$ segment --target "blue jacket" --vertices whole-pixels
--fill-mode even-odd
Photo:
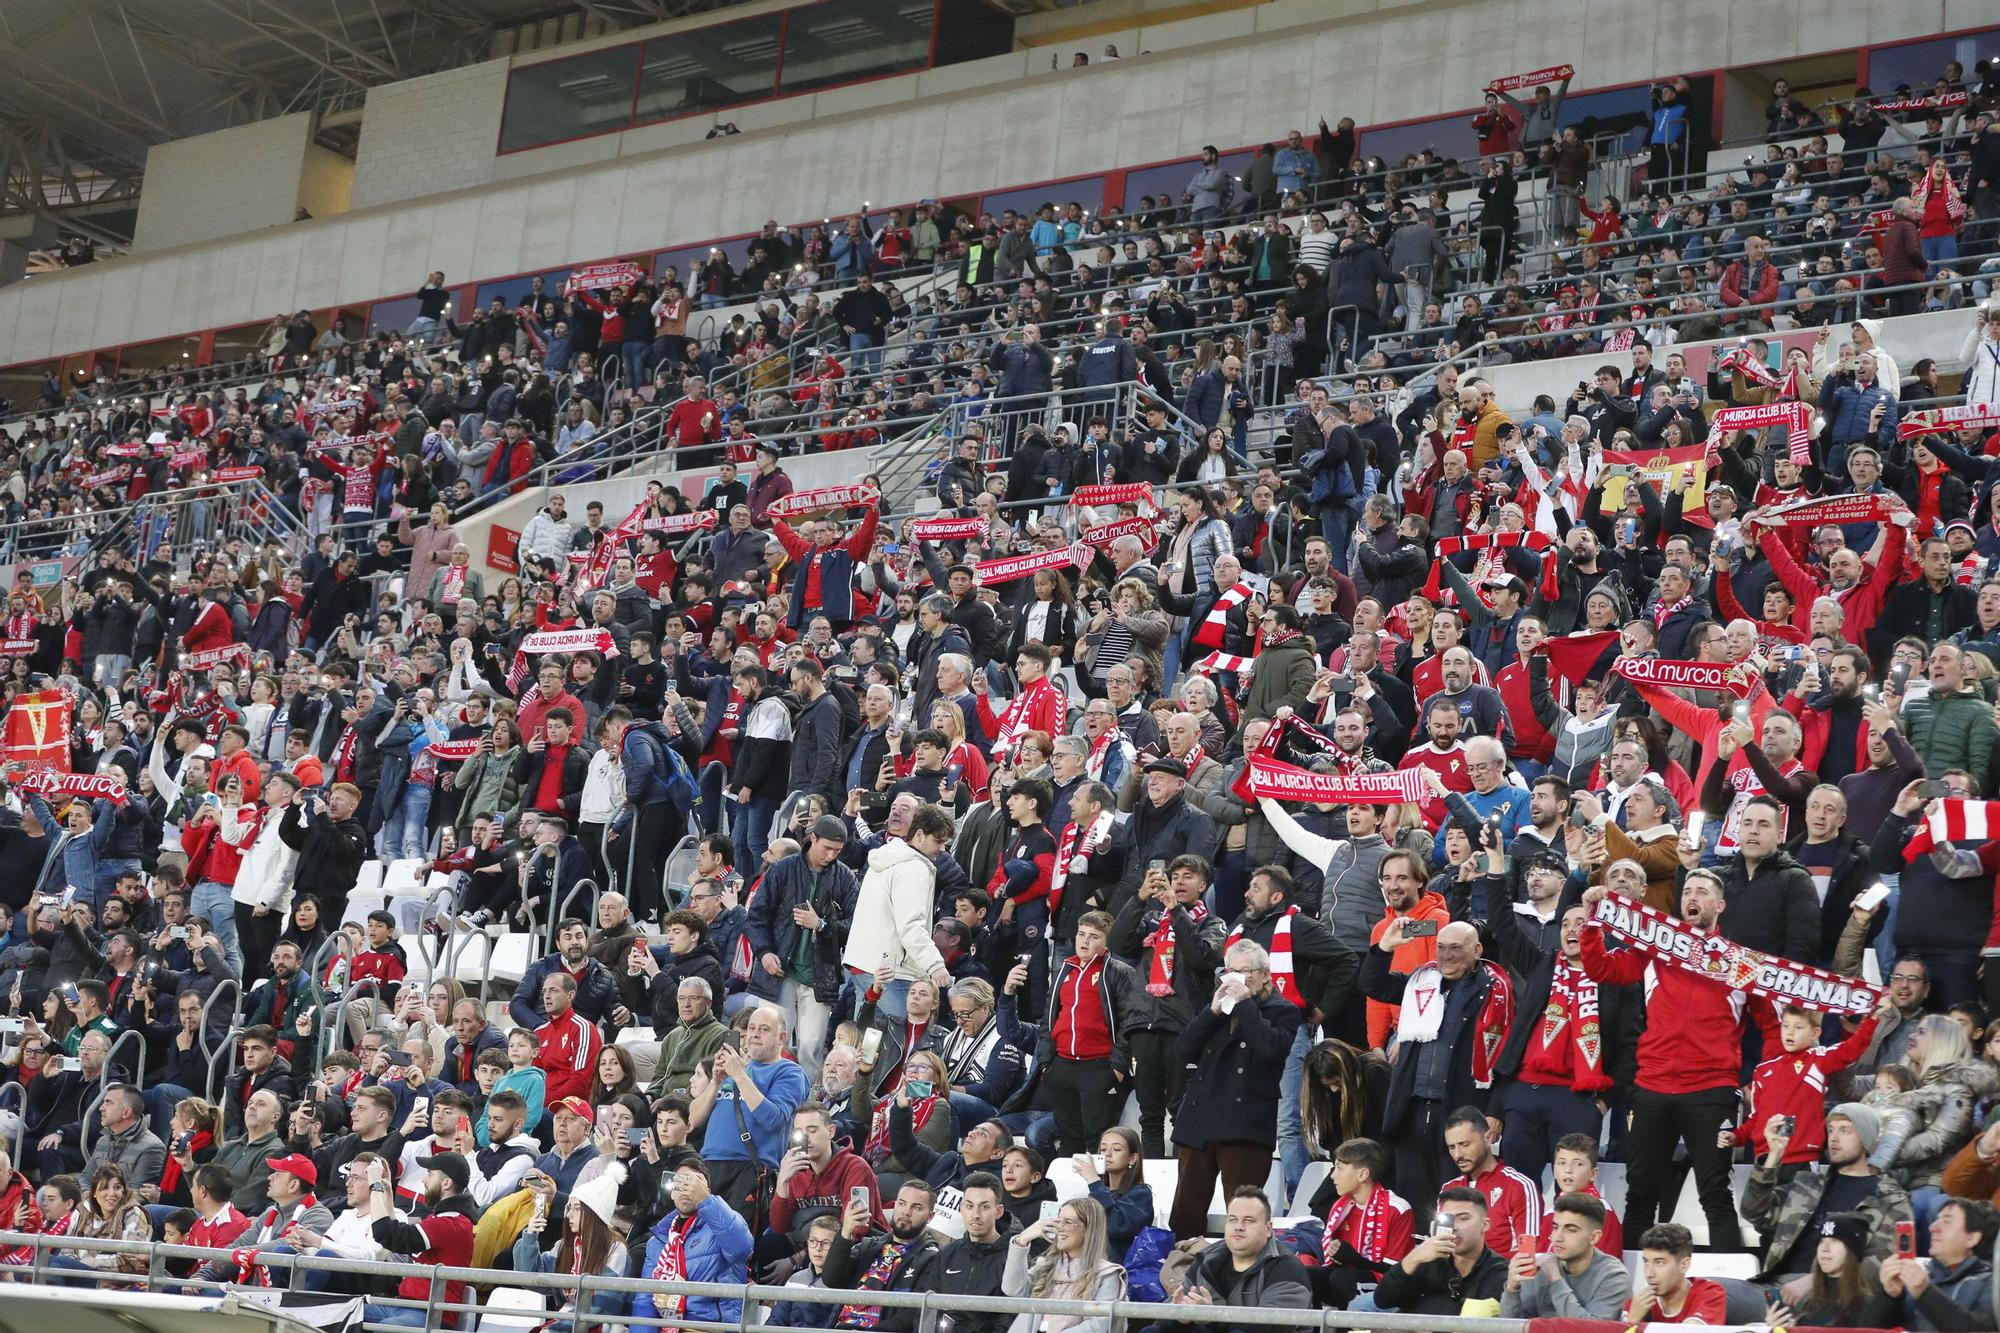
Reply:
[[[792,909],[811,903],[822,922],[815,936],[812,968],[815,997],[828,1004],[836,1000],[846,977],[839,960],[859,889],[852,870],[836,858],[820,875],[817,887],[803,851],[784,858],[768,867],[758,891],[745,907],[744,929],[750,943],[753,961],[749,988],[753,994],[776,1000],[784,978],[773,977],[753,962],[768,953],[775,954],[789,970],[798,951],[803,928],[794,923]]]
[[[683,757],[674,748],[669,734],[661,722],[635,722],[626,730],[620,748],[627,802],[614,818],[612,827],[621,829],[630,824],[633,812],[640,808],[672,802],[684,815],[700,806],[699,790]],[[727,685],[724,681],[723,698],[727,699]]]
[[[1503,846],[1510,846],[1521,829],[1532,824],[1529,789],[1503,783],[1491,792],[1483,794],[1476,791],[1450,794],[1446,799],[1448,819],[1473,837],[1476,850],[1480,828],[1496,813],[1500,815]],[[1446,838],[1440,833],[1434,843],[1432,859],[1434,868],[1445,864]]]
[[[747,1062],[746,1069],[765,1098],[754,1110],[744,1106],[744,1124],[748,1127],[758,1162],[774,1170],[788,1146],[793,1111],[810,1097],[810,1084],[801,1066],[788,1058],[769,1062]],[[748,1160],[737,1118],[738,1099],[731,1082],[723,1083],[707,1121],[700,1156],[707,1162]]]
[[[31,807],[44,829],[51,831],[51,836],[63,838],[61,850],[64,885],[53,886],[59,893],[63,887],[74,887],[86,894],[94,894],[97,881],[99,859],[113,860],[111,849],[121,821],[142,821],[144,808],[138,801],[127,801],[123,807],[114,807],[107,798],[97,798],[92,804],[94,820],[90,833],[82,837],[68,835],[66,825],[57,819],[42,797],[33,794],[30,798]]]
[[[1822,384],[1819,403],[1830,424],[1831,441],[1851,443],[1869,441],[1885,454],[1896,441],[1900,407],[1892,390],[1880,384],[1864,385],[1852,376],[1832,376]],[[1868,428],[1870,416],[1877,403],[1886,401],[1888,405],[1872,438]]]
[[[748,1283],[748,1264],[753,1244],[748,1226],[721,1198],[711,1194],[697,1207],[694,1224],[684,1239],[684,1279],[696,1283]],[[695,1321],[715,1323],[737,1323],[742,1316],[741,1300],[689,1296],[678,1316]],[[642,1276],[649,1276],[657,1267],[673,1225],[680,1220],[678,1211],[671,1211],[651,1230]],[[652,1292],[641,1292],[634,1297],[632,1313],[636,1321],[633,1328],[658,1327],[661,1315]]]
[[[1184,406],[1185,412],[1204,427],[1213,427],[1219,423],[1225,406],[1229,406],[1236,420],[1232,446],[1240,455],[1247,447],[1247,430],[1251,413],[1251,405],[1240,378],[1233,387],[1226,381],[1219,365],[1198,376],[1190,388]],[[1195,446],[1198,451],[1201,442],[1197,441]]]
[[[623,1003],[616,980],[610,971],[594,959],[587,959],[572,1003],[582,1017],[601,1026],[608,1026],[611,1013]],[[527,968],[509,1004],[509,1013],[516,1025],[532,1030],[546,1023],[548,1018],[541,1001],[543,982],[564,965],[559,952],[537,960]],[[614,1028],[607,1035],[607,1040],[616,1033]]]
[[[1122,336],[1108,333],[1085,347],[1077,357],[1077,380],[1080,385],[1098,387],[1133,381],[1138,378],[1136,352],[1131,342]]]
[[[997,343],[988,357],[989,368],[1000,373],[998,392],[1002,398],[1050,392],[1053,380],[1053,354],[1046,345],[1039,342],[1032,344],[1010,340]]]

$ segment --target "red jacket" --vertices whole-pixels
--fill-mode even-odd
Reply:
[[[1921,248],[1918,224],[1898,214],[1881,234],[1878,241],[1882,255],[1881,284],[1888,286],[1907,285],[1923,281],[1927,267]]]
[[[1766,1145],[1765,1128],[1774,1116],[1796,1116],[1797,1124],[1784,1156],[1786,1165],[1815,1162],[1824,1146],[1828,1077],[1849,1066],[1866,1051],[1878,1025],[1872,1016],[1864,1020],[1850,1036],[1835,1046],[1816,1046],[1796,1054],[1784,1052],[1759,1064],[1753,1075],[1747,1107],[1732,1136],[1736,1146],[1753,1146],[1761,1155]]]
[[[1725,272],[1720,292],[1721,299],[1724,305],[1731,308],[1747,305],[1768,306],[1776,301],[1779,290],[1779,275],[1777,266],[1767,259],[1756,275],[1755,285],[1748,290],[1743,286],[1750,275],[1745,261],[1740,260],[1730,264]]]
[[[666,436],[671,443],[683,446],[711,443],[721,438],[720,410],[714,400],[705,399],[684,399],[671,409],[665,428]]]
[[[219,602],[204,602],[193,623],[182,637],[183,649],[190,653],[225,647],[236,641],[232,618],[227,607]]]
[[[1647,1027],[1639,1043],[1636,1085],[1652,1092],[1675,1094],[1738,1087],[1746,993],[1629,948],[1607,953],[1602,923],[1592,920],[1585,924],[1580,941],[1582,965],[1587,975],[1601,984],[1628,985],[1647,983]]]

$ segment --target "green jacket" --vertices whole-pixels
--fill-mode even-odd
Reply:
[[[1317,673],[1310,638],[1302,633],[1297,637],[1267,648],[1258,655],[1242,716],[1244,721],[1273,718],[1280,707],[1303,708]]]
[[[478,814],[498,812],[509,813],[519,802],[519,785],[516,774],[516,762],[521,752],[517,745],[504,755],[480,754],[466,761],[453,780],[454,789],[460,794],[458,825],[462,841],[468,837],[472,821]]]
[[[1950,769],[1961,768],[1972,774],[1981,792],[1989,791],[1989,764],[1996,733],[1991,710],[1978,690],[1967,689],[1943,697],[1934,692],[1907,703],[1902,713],[1902,723],[1908,742],[1924,761],[1927,773],[1935,777]]]
[[[703,1061],[710,1059],[723,1044],[730,1028],[715,1017],[713,1010],[700,1021],[691,1025],[683,1023],[673,1028],[661,1042],[654,1079],[648,1090],[650,1095],[657,1098],[669,1092],[686,1092],[696,1069]]]
[[[1828,1176],[1809,1170],[1800,1170],[1779,1193],[1777,1171],[1760,1161],[1753,1169],[1741,1203],[1742,1218],[1756,1224],[1769,1240],[1759,1281],[1780,1276],[1776,1267],[1794,1246],[1820,1202]],[[1887,1175],[1877,1173],[1874,1193],[1861,1201],[1855,1210],[1870,1219],[1867,1257],[1878,1262],[1893,1256],[1895,1222],[1914,1220],[1906,1189]]]

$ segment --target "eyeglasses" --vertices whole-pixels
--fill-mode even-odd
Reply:
[[[45,1056],[47,1053],[47,1046],[23,1046],[23,1053],[24,1057],[33,1056]]]

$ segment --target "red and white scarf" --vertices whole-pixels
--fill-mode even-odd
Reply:
[[[686,1239],[697,1219],[694,1215],[674,1217],[650,1276],[656,1282],[669,1284],[669,1289],[657,1293],[654,1298],[657,1312],[665,1317],[679,1315],[685,1306],[686,1295],[670,1288],[686,1280]]]
[[[1571,964],[1566,958],[1558,957],[1554,964],[1548,1001],[1541,1020],[1541,1041],[1544,1048],[1551,1048],[1567,1034],[1572,1055],[1570,1066],[1573,1090],[1580,1092],[1601,1092],[1614,1086],[1602,1063],[1603,1050],[1598,985],[1579,967]]]
[[[1620,658],[1612,663],[1612,672],[1636,683],[1668,688],[1679,688],[1728,692],[1739,698],[1747,698],[1755,690],[1755,682],[1741,663],[1728,665],[1655,658]]]
[[[1245,771],[1245,787],[1251,796],[1291,802],[1319,804],[1399,804],[1420,802],[1424,797],[1420,773],[1415,767],[1379,773],[1328,774],[1312,771],[1257,752],[1249,758]]]
[[[1441,538],[1436,542],[1436,556],[1421,595],[1435,605],[1445,604],[1446,596],[1442,581],[1442,564],[1452,556],[1470,550],[1500,550],[1523,547],[1533,551],[1545,551],[1553,545],[1553,538],[1545,532],[1524,529],[1517,532],[1472,533],[1461,536]],[[1554,601],[1560,596],[1559,568],[1555,557],[1544,556],[1539,589],[1545,600]]]
[[[1239,582],[1220,595],[1194,636],[1194,644],[1218,650],[1221,646],[1227,629],[1228,613],[1258,594],[1259,590],[1247,582]]]
[[[1690,592],[1671,604],[1662,601],[1656,604],[1653,614],[1656,630],[1662,629],[1667,620],[1679,612],[1691,606],[1694,598]]]
[[[1886,521],[1895,512],[1892,502],[1895,498],[1888,493],[1841,494],[1804,498],[1764,511],[1767,517],[1777,519],[1787,527],[1800,528]]]
[[[987,520],[975,516],[959,518],[942,518],[915,520],[909,526],[909,537],[918,540],[969,540],[983,537],[987,531]]]
[[[1487,1088],[1492,1085],[1497,1058],[1514,1018],[1514,999],[1511,984],[1503,969],[1484,959],[1480,965],[1488,977],[1489,986],[1473,1030],[1472,1071],[1476,1088]],[[1445,1006],[1441,972],[1435,963],[1426,963],[1410,974],[1398,1012],[1397,1040],[1402,1049],[1409,1050],[1409,1043],[1436,1040],[1440,1032]]]
[[[1747,381],[1762,387],[1776,387],[1780,379],[1779,374],[1753,355],[1745,343],[1740,343],[1716,361],[1715,369],[1726,372],[1732,370],[1740,372]]]
[[[1963,430],[1986,429],[2000,425],[2000,404],[1965,404],[1927,411],[1911,413],[1900,419],[1898,427],[1899,440],[1941,434],[1954,434]]]
[[[1360,1207],[1360,1226],[1356,1244],[1352,1248],[1372,1263],[1386,1263],[1387,1228],[1397,1197],[1385,1186],[1378,1183],[1372,1186],[1368,1202]],[[1336,1257],[1341,1243],[1339,1238],[1357,1208],[1350,1196],[1341,1196],[1336,1201],[1326,1221],[1323,1235],[1322,1262],[1327,1267],[1336,1266]]]
[[[1160,918],[1158,925],[1146,941],[1145,947],[1152,949],[1152,959],[1146,988],[1149,994],[1159,998],[1173,995],[1176,960],[1176,943],[1173,928],[1173,906],[1178,905],[1170,901]],[[1186,910],[1197,927],[1209,915],[1205,906],[1198,897]],[[1288,918],[1285,923],[1288,930]]]
[[[1916,829],[1904,847],[1903,860],[1912,864],[1920,855],[1946,843],[1967,841],[1988,842],[2000,836],[2000,801],[1971,801],[1950,798],[1940,801],[1938,810]]]
[[[1062,893],[1075,861],[1109,845],[1115,817],[1109,810],[1100,813],[1087,831],[1081,831],[1074,821],[1066,825],[1060,838],[1057,855],[1052,869],[1050,896],[1052,909],[1059,908]],[[1115,727],[1106,735],[1114,737],[1118,733]]]
[[[468,566],[454,564],[446,568],[440,592],[440,602],[446,605],[456,605],[462,598]]]
[[[1268,952],[1273,984],[1281,995],[1301,1010],[1309,1008],[1297,981],[1292,944],[1292,918],[1299,914],[1301,908],[1291,905],[1275,922]],[[1224,953],[1244,936],[1240,921],[1226,940]]]
[[[1052,682],[1045,677],[1021,687],[1003,713],[993,747],[996,763],[1002,755],[1010,753],[1031,729],[1029,720],[1039,701],[1045,698],[1053,699],[1056,720],[1053,733],[1059,735],[1066,731],[1068,696]]]
[[[1736,990],[1815,1011],[1857,1018],[1865,1016],[1884,1001],[1883,988],[1750,949],[1633,900],[1612,894],[1599,903],[1594,920],[1654,959]]]
[[[581,629],[538,633],[528,636],[517,649],[507,677],[509,689],[518,690],[528,677],[530,655],[594,651],[607,658],[618,656],[615,641],[610,631],[602,629]]]
[[[1107,760],[1112,747],[1122,742],[1122,729],[1114,722],[1091,746],[1086,758],[1086,774],[1094,781],[1103,781]]]
[[[1792,462],[1803,464],[1811,460],[1811,410],[1806,404],[1798,402],[1776,402],[1767,404],[1723,408],[1716,413],[1711,426],[1711,442],[1720,446],[1727,432],[1734,430],[1756,430],[1783,424],[1787,427],[1789,451]]]

